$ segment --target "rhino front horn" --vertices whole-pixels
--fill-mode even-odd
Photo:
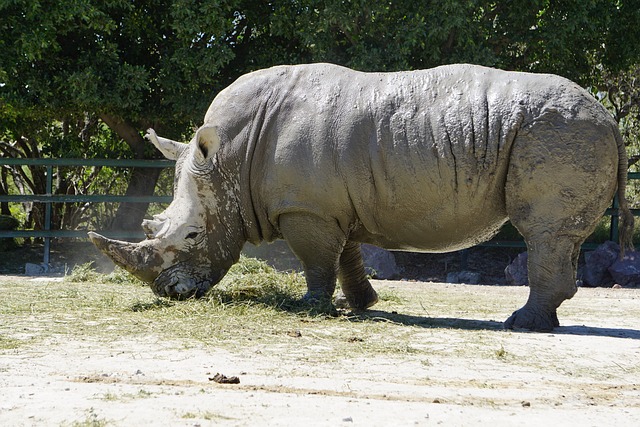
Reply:
[[[101,250],[106,255],[117,265],[123,268],[141,280],[151,284],[159,274],[161,269],[162,260],[156,249],[149,245],[144,245],[137,243],[131,243],[107,238],[95,232],[89,232],[88,236],[97,248]]]

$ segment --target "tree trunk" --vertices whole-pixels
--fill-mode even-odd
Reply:
[[[142,231],[141,225],[150,203],[143,203],[127,202],[120,204],[110,228],[113,230],[134,231]],[[161,172],[161,168],[134,168],[125,194],[128,196],[149,196],[153,195],[156,183]]]
[[[7,177],[7,171],[3,167],[0,171],[0,195],[8,195],[8,184],[5,184],[8,182]],[[10,216],[11,214],[8,202],[0,202],[0,215],[6,215]]]
[[[150,203],[123,202],[119,206],[110,228],[111,230],[126,231],[142,231],[141,224]],[[100,118],[126,142],[131,148],[136,159],[145,159],[145,143],[144,139],[133,125],[119,118],[106,114],[101,114]],[[156,184],[161,172],[161,168],[133,168],[128,186],[125,194],[128,196],[149,196],[153,195]]]

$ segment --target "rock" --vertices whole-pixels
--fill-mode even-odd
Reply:
[[[526,252],[521,252],[505,269],[505,276],[506,280],[509,285],[522,286],[528,286],[528,271],[527,267],[528,253]]]
[[[457,272],[451,272],[447,274],[446,282],[450,283],[479,284],[481,280],[481,276],[480,273],[468,271],[461,271]]]
[[[627,251],[623,259],[617,259],[608,269],[614,282],[626,287],[636,287],[640,286],[640,252],[634,251]]]
[[[614,263],[618,259],[620,248],[618,244],[612,241],[607,241],[599,246],[593,251],[584,253],[585,262],[585,266],[583,274],[583,285],[592,287],[612,284],[613,280],[608,270]]]
[[[228,377],[224,374],[216,373],[213,377],[209,378],[209,381],[213,381],[220,384],[240,384],[240,379],[236,376]]]
[[[26,263],[25,266],[25,275],[30,276],[35,276],[44,275],[48,273],[48,268],[43,264]]]
[[[371,277],[379,279],[394,279],[398,277],[400,272],[399,268],[392,253],[388,251],[372,245],[362,244],[361,246],[361,250],[366,271]]]
[[[619,244],[608,240],[593,251],[585,253],[585,265],[582,276],[582,281],[578,281],[578,286],[609,286],[615,282],[627,287],[640,286],[640,252],[631,251],[627,253],[623,259],[619,261]],[[522,252],[505,269],[506,282],[511,285],[528,285],[527,266],[527,252]]]

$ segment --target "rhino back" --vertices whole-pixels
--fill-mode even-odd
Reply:
[[[216,98],[218,105],[208,115],[210,121],[219,121],[226,133],[233,136],[242,133],[247,145],[233,155],[251,166],[244,183],[249,186],[253,208],[265,239],[278,237],[278,217],[288,212],[303,211],[337,220],[353,239],[396,249],[449,250],[470,245],[489,238],[506,220],[504,188],[511,147],[519,129],[541,115],[550,106],[562,109],[566,103],[558,93],[581,91],[569,81],[557,77],[505,72],[477,66],[455,65],[420,71],[395,73],[362,73],[327,64],[302,66],[277,67],[245,76]]]

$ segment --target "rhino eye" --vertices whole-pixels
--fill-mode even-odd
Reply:
[[[187,234],[186,238],[189,239],[195,239],[198,235],[198,233],[196,232],[189,232],[191,233]]]

